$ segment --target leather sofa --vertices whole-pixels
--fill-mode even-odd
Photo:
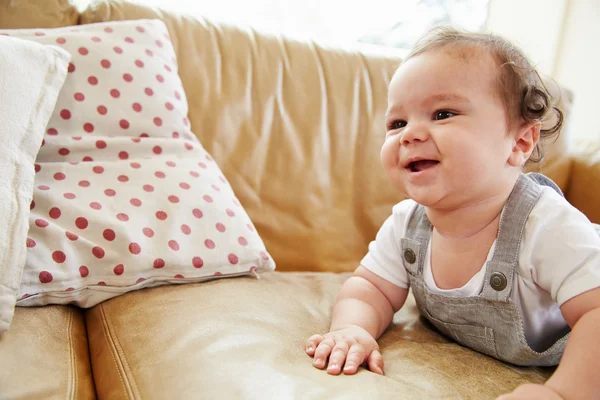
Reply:
[[[384,136],[383,118],[386,108],[388,82],[402,59],[394,54],[335,48],[263,34],[249,29],[178,15],[133,3],[104,0],[80,12],[68,0],[0,0],[0,28],[55,27],[125,19],[159,18],[165,21],[173,41],[190,108],[189,115],[193,131],[221,167],[278,265],[276,272],[262,274],[259,279],[251,276],[140,290],[104,302],[90,309],[54,305],[35,308],[18,307],[10,330],[0,338],[0,399],[366,399],[491,399],[526,382],[542,383],[554,370],[550,368],[520,368],[494,360],[453,343],[420,318],[411,297],[380,341],[387,374],[380,376],[361,368],[356,376],[331,376],[313,366],[303,347],[309,335],[327,330],[333,304],[341,285],[358,264],[379,227],[401,195],[388,185],[378,159]],[[596,223],[600,222],[600,141],[576,142],[567,127],[549,148],[541,170],[557,182],[570,202]],[[563,91],[563,108],[568,115],[569,96]]]

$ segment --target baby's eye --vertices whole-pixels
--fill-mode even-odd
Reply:
[[[407,122],[403,120],[397,120],[390,122],[388,126],[388,130],[394,130],[402,128],[406,126],[407,124]]]
[[[441,111],[436,111],[434,114],[434,120],[443,120],[455,116],[456,114],[450,111],[444,110],[439,110]]]

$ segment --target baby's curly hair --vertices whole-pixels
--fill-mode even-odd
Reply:
[[[495,34],[466,32],[452,27],[442,26],[433,28],[418,40],[404,61],[426,52],[450,46],[457,47],[457,55],[465,56],[464,49],[473,48],[488,51],[496,62],[499,68],[497,83],[500,97],[506,109],[509,127],[521,122],[530,123],[539,122],[543,124],[540,133],[540,142],[545,139],[558,136],[563,123],[563,112],[555,106],[556,101],[550,93],[539,74],[522,50],[508,40]],[[539,163],[544,155],[539,143],[528,161]],[[553,122],[545,128],[543,122]]]

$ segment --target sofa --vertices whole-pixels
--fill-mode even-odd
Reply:
[[[312,359],[304,353],[305,340],[314,333],[326,332],[338,290],[358,264],[379,227],[402,196],[388,185],[379,162],[379,149],[383,141],[387,84],[402,59],[391,51],[346,49],[263,34],[255,30],[176,14],[134,3],[112,0],[96,1],[83,11],[67,0],[1,0],[0,5],[0,28],[49,28],[118,20],[163,19],[176,51],[180,74],[187,96],[192,130],[222,169],[277,265],[275,272],[133,291],[88,308],[65,305],[17,307],[10,329],[0,337],[0,399],[398,399],[492,399],[525,383],[544,383],[554,368],[520,368],[466,349],[443,336],[419,316],[411,296],[379,341],[385,362],[384,377],[361,368],[355,376],[332,376],[312,366]],[[600,223],[600,140],[576,141],[566,125],[558,139],[546,148],[546,158],[538,169],[555,180],[571,203],[593,222]],[[566,90],[557,89],[566,116],[572,99]]]

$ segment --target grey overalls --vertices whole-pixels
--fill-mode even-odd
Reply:
[[[520,244],[528,216],[542,193],[541,185],[550,186],[562,194],[557,186],[542,174],[521,175],[509,197],[501,216],[495,250],[491,260],[487,262],[483,288],[479,295],[465,298],[447,296],[431,292],[426,286],[423,279],[423,268],[429,242],[432,232],[432,226],[422,205],[417,207],[408,223],[406,237],[401,239],[401,248],[404,267],[408,272],[409,281],[420,313],[444,334],[465,346],[498,359],[518,365],[527,366],[551,366],[559,364],[569,333],[562,337],[548,349],[541,353],[532,350],[526,342],[522,317],[516,305],[511,298],[513,283],[516,278]]]

